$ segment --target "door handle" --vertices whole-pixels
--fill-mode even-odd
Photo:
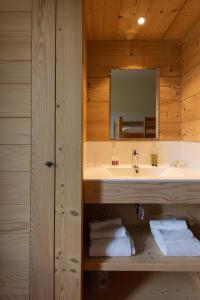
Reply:
[[[52,161],[48,161],[45,163],[45,167],[46,165],[49,169],[50,168],[54,166],[54,162]]]

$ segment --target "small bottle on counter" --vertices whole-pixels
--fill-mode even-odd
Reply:
[[[112,165],[115,166],[119,165],[119,160],[118,156],[112,156]]]
[[[152,146],[151,159],[151,165],[157,167],[158,165],[158,155],[156,151],[156,147],[155,142],[152,142]]]

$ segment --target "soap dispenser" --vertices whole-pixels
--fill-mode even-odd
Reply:
[[[154,141],[152,144],[151,159],[151,165],[157,167],[158,165],[158,153],[156,151],[156,146]]]

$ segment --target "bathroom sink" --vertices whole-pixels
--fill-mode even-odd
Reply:
[[[113,175],[117,177],[159,177],[165,170],[165,168],[163,167],[139,167],[139,169],[138,174],[135,169],[131,167],[127,168],[121,167],[111,167],[113,168],[108,168],[108,171]]]

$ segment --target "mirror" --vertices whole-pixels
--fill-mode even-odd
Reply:
[[[130,69],[126,70],[120,69],[111,69],[111,87],[110,121],[110,131],[111,139],[154,139],[158,138],[158,115],[159,93],[159,75],[157,70],[149,69],[136,70]]]

